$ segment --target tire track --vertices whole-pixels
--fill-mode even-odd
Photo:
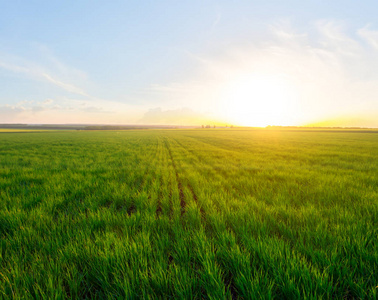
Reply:
[[[222,281],[227,290],[229,290],[231,295],[231,299],[238,299],[238,295],[239,295],[238,291],[236,287],[235,279],[230,271],[226,268],[220,264],[220,269],[224,274],[228,274],[228,276],[222,276]],[[206,218],[206,213],[204,209],[199,201],[198,197],[194,190],[192,185],[190,184],[188,179],[188,182],[186,182],[186,186],[190,191],[194,200],[199,206],[201,215],[201,219],[206,229],[208,225]],[[198,162],[202,162],[200,158],[191,151],[180,142],[173,138],[171,138],[179,147],[192,156],[194,160]],[[246,251],[244,245],[238,241],[238,245],[242,251]],[[237,238],[236,233],[233,228],[229,226],[233,235]],[[211,169],[213,174],[218,174],[213,166]],[[206,295],[206,291],[202,291],[202,295]],[[171,150],[170,155],[172,158]],[[223,176],[219,175],[220,176],[224,178]],[[176,171],[176,164],[175,169]]]
[[[240,194],[238,193],[239,189],[238,188],[228,176],[226,171],[220,170],[215,167],[210,163],[206,160],[202,158],[199,154],[192,150],[188,149],[188,147],[186,147],[180,142],[175,139],[175,142],[180,145],[183,149],[192,155],[194,159],[201,163],[205,164],[212,175],[216,177],[223,179],[221,180],[227,182],[228,186],[232,189],[227,189],[227,188],[224,184],[223,188],[225,191],[231,193],[234,198],[238,199],[240,198]],[[200,142],[206,145],[207,145],[207,143],[200,141],[197,140],[189,136],[186,136],[196,141],[197,143]],[[221,149],[223,148],[218,148]]]
[[[156,217],[159,218],[162,213],[162,208],[161,201],[162,193],[160,188],[157,196],[157,204],[156,213]],[[159,185],[162,186],[163,182],[162,183],[162,179],[160,176],[159,181]]]
[[[189,179],[186,185],[186,186],[189,190],[191,193],[193,199],[197,204],[198,208],[199,206],[202,221],[206,224],[206,213],[203,207],[198,199],[198,196],[195,191],[192,185],[191,183],[190,185]],[[186,151],[188,150],[180,143],[175,139],[173,139],[175,142],[177,144]]]
[[[181,216],[185,214],[186,208],[186,206],[185,195],[184,195],[182,183],[178,174],[177,167],[172,155],[172,153],[169,145],[168,144],[167,140],[165,140],[165,144],[168,150],[169,156],[172,162],[173,167],[175,172],[176,180],[178,185],[179,195],[181,210]]]
[[[188,182],[188,185],[187,185],[191,193],[194,200],[197,204],[200,209],[201,217],[204,222],[206,222],[206,213],[202,205],[199,203],[197,194],[195,192],[192,186]]]
[[[156,218],[159,218],[162,213],[162,209],[161,198],[163,197],[162,190],[161,188],[158,189],[157,201],[156,214]],[[159,158],[159,162],[162,162],[163,160],[163,155],[161,147],[160,139],[158,139],[158,146],[160,155]],[[159,180],[159,187],[161,187],[163,186],[163,179],[161,170],[160,169]]]

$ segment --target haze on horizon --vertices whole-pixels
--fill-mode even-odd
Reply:
[[[220,125],[229,124],[249,126],[290,125],[378,127],[378,24],[376,20],[378,5],[375,1],[257,1],[107,1],[3,1],[0,12],[0,123],[39,123],[164,124],[187,125],[215,124]]]

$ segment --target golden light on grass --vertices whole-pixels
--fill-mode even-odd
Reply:
[[[234,79],[224,88],[222,106],[223,113],[229,121],[235,124],[245,126],[289,125],[292,118],[296,100],[296,90],[294,86],[288,79],[283,76],[268,74],[260,74],[257,73],[253,74],[243,75]]]

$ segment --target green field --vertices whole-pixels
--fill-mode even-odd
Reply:
[[[0,133],[0,286],[1,298],[47,298],[148,299],[152,298],[243,299],[269,298],[282,299],[373,299],[378,297],[378,133],[370,132],[303,130],[198,130],[82,131],[19,133]]]

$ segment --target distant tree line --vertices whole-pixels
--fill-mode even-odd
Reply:
[[[136,127],[130,126],[117,126],[103,125],[105,126],[99,125],[95,125],[91,126],[87,126],[82,129],[85,130],[127,130],[144,129],[149,129],[146,127],[142,127],[134,126]]]
[[[202,128],[216,128],[216,125],[210,126],[212,125],[201,125]],[[232,128],[235,126],[231,125],[229,126],[227,125],[224,127],[228,128],[228,127]]]

